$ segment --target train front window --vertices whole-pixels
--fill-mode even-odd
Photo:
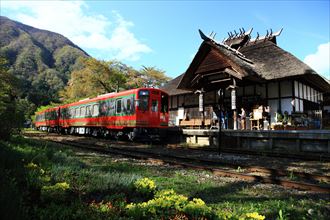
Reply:
[[[152,104],[151,109],[152,112],[158,112],[158,100],[152,100]]]
[[[148,110],[149,100],[149,91],[147,90],[140,90],[139,92],[139,96],[138,109],[142,111],[146,111]]]
[[[167,113],[168,111],[168,95],[163,93],[161,95],[161,112],[163,113]]]

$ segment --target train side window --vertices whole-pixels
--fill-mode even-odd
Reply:
[[[75,112],[73,108],[70,108],[70,112],[71,118],[74,118],[75,116]]]
[[[79,108],[75,108],[75,117],[79,117],[80,115]]]
[[[117,99],[116,106],[116,112],[117,114],[121,113],[122,109],[122,100],[121,99]]]
[[[108,113],[108,102],[107,101],[104,101],[100,102],[100,115],[102,116],[106,116]]]
[[[131,99],[127,99],[126,102],[127,115],[128,113],[129,115],[132,111]]]
[[[94,104],[93,107],[93,112],[92,116],[98,116],[99,114],[99,108],[98,104]]]
[[[91,106],[89,105],[87,106],[86,107],[86,116],[90,117],[91,115]]]
[[[131,109],[131,113],[134,114],[135,112],[135,101],[134,103],[135,98],[133,95],[131,98],[130,96]]]
[[[84,117],[86,116],[86,106],[82,106],[84,107],[81,107],[81,116]]]
[[[152,100],[152,104],[151,109],[152,112],[158,112],[158,100]]]
[[[116,100],[112,99],[107,102],[109,102],[108,106],[109,104],[108,109],[109,107],[109,114],[110,116],[114,116],[115,114],[115,110],[116,112],[115,107],[115,101]]]
[[[167,113],[168,111],[168,95],[163,93],[161,95],[161,112],[163,113]]]

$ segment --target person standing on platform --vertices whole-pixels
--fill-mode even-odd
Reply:
[[[241,112],[240,116],[241,120],[241,129],[244,130],[246,129],[246,113],[244,109],[245,108],[241,108]]]

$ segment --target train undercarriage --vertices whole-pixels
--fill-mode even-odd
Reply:
[[[57,133],[75,135],[85,135],[90,136],[107,138],[116,139],[120,139],[133,141],[137,140],[141,141],[160,141],[166,137],[166,129],[156,128],[148,128],[140,127],[134,128],[114,129],[110,129],[103,127],[67,127],[65,128],[56,126],[56,127],[41,126],[36,130],[45,131],[51,133]]]

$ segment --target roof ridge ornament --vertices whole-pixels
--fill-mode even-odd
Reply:
[[[229,46],[223,43],[219,42],[217,42],[213,39],[207,36],[199,29],[199,33],[201,37],[204,41],[211,42],[218,46],[223,47],[232,52],[237,56],[242,59],[246,61],[247,62],[252,64],[253,62],[245,57],[243,54],[236,49]],[[248,32],[245,32],[246,35],[246,33],[251,34],[251,33],[253,29],[252,27]]]
[[[264,36],[259,36],[259,35],[258,31],[257,34],[256,38],[250,40],[250,42],[254,42],[255,43],[259,40],[263,40],[265,41],[274,37],[276,37],[280,35],[282,33],[283,29],[282,27],[279,31],[278,31],[274,33],[273,32],[273,31],[270,27],[269,31],[267,28],[266,33],[266,35]]]

